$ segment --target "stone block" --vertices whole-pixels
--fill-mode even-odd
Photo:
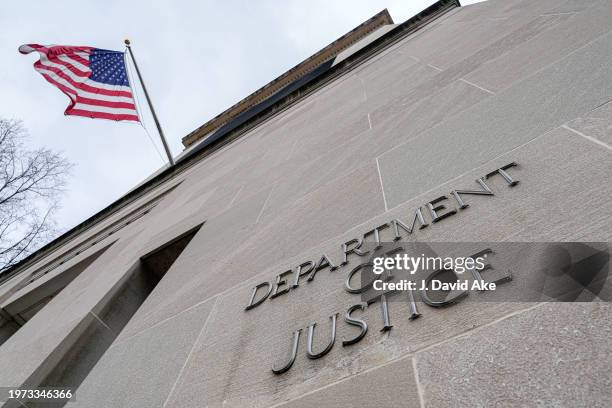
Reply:
[[[609,304],[597,303],[554,303],[543,305],[439,345],[417,354],[416,361],[426,407],[454,407],[458,406],[499,407],[534,406],[587,407],[606,407],[612,398],[612,382],[609,369],[612,344],[609,340],[612,330],[609,317],[612,310]]]
[[[190,352],[193,345],[201,331],[214,305],[214,300],[184,312],[141,333],[114,343],[107,351],[76,392],[76,401],[67,406],[74,407],[162,407],[173,387]]]

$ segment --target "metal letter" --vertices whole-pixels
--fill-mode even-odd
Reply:
[[[287,284],[287,281],[283,278],[289,274],[293,274],[293,270],[291,269],[290,269],[284,272],[283,272],[277,276],[273,291],[270,297],[271,299],[286,293],[290,290],[290,287],[288,286],[283,289],[279,291],[278,289],[283,285]]]
[[[505,170],[519,165],[515,162],[512,162],[492,172],[487,174],[485,177],[487,179],[491,177],[496,174],[500,174],[506,181],[509,185],[510,186],[512,187],[518,184],[519,182],[518,180],[514,180]]]
[[[279,369],[274,368],[274,365],[272,369],[274,374],[281,374],[287,371],[291,368],[295,361],[297,353],[301,329],[299,329],[294,332],[293,337],[291,353],[290,359],[286,365]]]
[[[470,269],[475,281],[484,281],[484,280],[480,272],[488,270],[494,270],[493,266],[487,263],[480,271],[476,268]],[[500,284],[506,283],[512,281],[512,274],[507,274],[491,282],[491,283]],[[486,254],[491,254],[495,252],[491,249],[487,248],[481,251],[468,257],[474,259],[482,256]]]
[[[426,205],[430,212],[432,218],[432,222],[435,223],[443,219],[456,213],[456,210],[452,210],[446,213],[440,215],[436,212],[447,208],[445,205],[441,205],[434,207],[433,205],[439,202],[447,199],[447,197],[443,195],[427,203]]]
[[[320,270],[325,268],[326,267],[330,267],[330,271],[334,271],[339,267],[335,265],[334,265],[330,259],[324,254],[323,254],[321,258],[317,263],[308,278],[308,282],[314,280],[316,273]]]
[[[460,194],[483,195],[495,195],[492,191],[486,184],[482,178],[476,179],[476,181],[482,188],[482,190],[454,190],[450,192],[454,197],[460,206],[460,209],[466,209],[469,205],[463,202],[462,197],[461,199]]]
[[[348,262],[348,256],[350,253],[354,253],[360,256],[365,256],[370,252],[368,251],[363,252],[358,250],[363,245],[363,240],[359,238],[350,240],[342,245],[343,251],[343,255],[344,257],[341,265],[346,265]],[[349,249],[349,246],[353,244],[358,244],[354,247]]]
[[[345,282],[345,290],[350,293],[361,293],[368,289],[372,282],[366,285],[362,283],[361,287],[357,288],[353,288],[350,283],[353,275],[359,271],[364,267],[368,266],[372,267],[374,263],[370,262],[360,264],[350,271]]]
[[[294,284],[293,283],[293,288],[295,288],[299,286],[299,281],[302,276],[304,276],[309,273],[314,269],[315,264],[311,261],[308,261],[301,264],[296,268]],[[309,267],[304,271],[301,270],[306,267]]]
[[[307,356],[310,359],[317,359],[322,357],[328,353],[332,349],[335,342],[336,334],[336,324],[338,312],[330,316],[331,324],[331,336],[330,341],[326,347],[322,351],[318,353],[314,353],[312,348],[313,344],[314,330],[316,323],[314,323],[308,326]]]
[[[381,304],[381,308],[383,321],[383,326],[380,331],[383,332],[390,331],[393,326],[390,321],[387,298],[387,294],[383,292],[383,294],[367,300],[368,305],[372,304],[379,300],[380,300]],[[386,292],[390,294],[394,294],[398,292]]]
[[[402,222],[396,219],[392,220],[392,224],[394,229],[395,236],[394,241],[400,240],[401,236],[399,230],[400,227],[409,234],[412,234],[417,220],[419,221],[420,225],[419,229],[422,229],[428,226],[423,216],[422,212],[421,207],[418,207],[415,212],[415,215],[413,219],[412,225],[409,227]]]
[[[418,312],[418,311],[413,292],[412,290],[408,290],[408,297],[409,301],[410,313],[409,320],[413,320],[417,318],[422,315]]]
[[[449,299],[442,301],[434,301],[429,297],[427,288],[420,290],[422,301],[432,307],[441,307],[449,305],[457,302],[464,297],[468,295],[468,291],[463,291]],[[441,269],[431,273],[425,280],[425,286],[427,287],[432,279],[438,274],[447,270]]]
[[[394,326],[390,324],[390,320],[388,308],[387,298],[385,294],[382,294],[380,297],[382,314],[383,316],[383,321],[384,325],[381,329],[380,331],[383,332],[389,331]]]
[[[245,310],[249,310],[257,306],[267,299],[270,294],[272,289],[272,285],[268,282],[264,282],[254,287],[252,293],[249,303],[245,309]],[[260,299],[255,302],[254,301],[256,295],[258,290],[263,286],[267,286],[268,287],[266,295]]]
[[[351,325],[356,326],[361,328],[360,332],[357,336],[352,339],[348,340],[343,339],[342,344],[344,346],[352,345],[360,341],[366,334],[368,330],[368,325],[364,320],[358,319],[351,317],[352,312],[358,309],[364,310],[368,307],[366,303],[362,303],[351,306],[347,311],[344,318],[345,322]]]
[[[389,227],[389,223],[385,223],[369,231],[364,234],[364,240],[369,234],[374,234],[374,238],[376,243],[376,245],[374,249],[376,250],[382,247],[382,245],[380,239],[380,235],[379,231],[388,227]]]

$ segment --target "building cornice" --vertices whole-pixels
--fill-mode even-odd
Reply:
[[[363,23],[314,54],[240,101],[213,118],[183,138],[182,142],[185,147],[189,147],[248,109],[260,103],[286,86],[310,72],[325,62],[333,58],[341,52],[379,28],[385,25],[393,24],[393,20],[386,8]]]

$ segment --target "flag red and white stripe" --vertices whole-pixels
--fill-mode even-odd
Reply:
[[[133,121],[140,122],[134,99],[132,90],[129,84],[123,52],[103,50],[91,47],[67,46],[44,46],[36,44],[27,44],[19,47],[19,53],[28,54],[35,51],[40,54],[40,60],[34,63],[34,68],[50,83],[54,85],[70,98],[70,104],[65,111],[65,115],[73,115],[94,118],[108,119],[118,121]]]

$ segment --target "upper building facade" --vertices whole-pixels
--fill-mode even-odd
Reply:
[[[186,147],[173,167],[162,169],[116,202],[17,265],[0,282],[0,386],[27,388],[59,386],[76,388],[76,399],[58,407],[306,407],[605,406],[612,398],[610,368],[612,351],[609,294],[601,293],[601,302],[580,303],[496,302],[494,292],[488,302],[462,302],[441,308],[418,304],[418,317],[409,302],[362,302],[361,296],[347,290],[347,276],[367,258],[360,246],[374,241],[435,242],[610,242],[612,235],[612,24],[612,4],[606,0],[492,0],[461,8],[456,1],[441,0],[406,22],[397,24],[383,11],[182,139]],[[49,406],[11,400],[3,406]],[[520,274],[502,290],[520,289]],[[478,180],[484,181],[489,194],[461,193],[484,188]]]

